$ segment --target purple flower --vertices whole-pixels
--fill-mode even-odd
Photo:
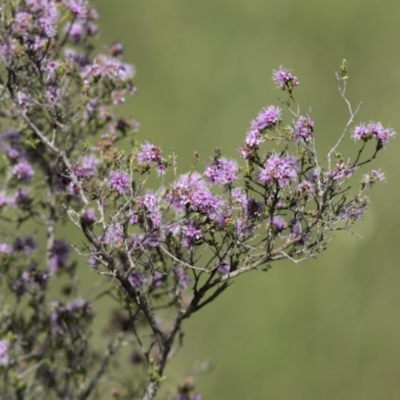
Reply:
[[[281,117],[281,108],[273,106],[269,106],[268,108],[263,108],[257,116],[256,120],[252,121],[251,128],[253,130],[257,130],[262,131],[266,129],[271,129],[275,127]]]
[[[165,170],[164,161],[160,147],[155,146],[147,141],[146,143],[142,144],[141,149],[137,154],[137,160],[140,166],[150,166],[151,163],[155,163],[157,166],[157,171],[158,175],[165,175]]]
[[[13,200],[7,194],[3,192],[0,192],[0,207],[10,206],[14,204]]]
[[[0,340],[0,365],[6,365],[9,363],[9,359],[8,350],[9,350],[8,341],[4,340]]]
[[[36,264],[32,262],[28,267],[28,269],[22,273],[19,281],[14,282],[13,286],[13,290],[19,295],[23,295],[29,286],[33,288],[38,287],[44,289],[46,285],[48,278],[48,274],[38,271]]]
[[[312,183],[315,183],[319,180],[317,179],[323,178],[320,175],[321,170],[317,168],[313,170],[309,173],[309,174],[307,178],[308,181]]]
[[[242,189],[238,188],[235,188],[231,191],[232,197],[236,203],[241,204],[239,205],[243,206],[246,204],[247,200],[247,195],[244,193],[243,193]]]
[[[124,237],[123,230],[121,226],[122,225],[109,225],[106,229],[106,230],[103,236],[102,242],[105,244],[117,243],[122,241]]]
[[[346,208],[343,212],[343,215],[345,219],[350,220],[357,220],[361,219],[361,218],[365,212],[368,206],[368,201],[369,201],[368,197],[364,196],[363,198],[357,198],[355,203],[351,206]]]
[[[237,176],[238,168],[237,162],[233,160],[229,160],[225,158],[215,158],[213,163],[208,166],[205,172],[205,175],[212,184],[216,184],[225,185],[230,184],[238,179],[238,174]]]
[[[139,217],[137,213],[133,210],[130,210],[128,217],[129,215],[129,223],[133,225],[138,223],[139,221]]]
[[[82,217],[86,224],[92,224],[97,221],[96,214],[95,215],[95,210],[92,208],[88,208],[84,213]]]
[[[123,172],[119,171],[115,171],[110,174],[109,180],[108,178],[108,183],[110,187],[117,191],[121,194],[126,194],[126,193],[131,186],[131,177],[127,174]]]
[[[246,201],[245,214],[246,215],[248,219],[253,220],[260,218],[262,215],[264,210],[264,206],[261,202],[256,200],[253,198],[249,197]]]
[[[289,155],[282,155],[272,154],[267,160],[264,165],[264,167],[259,174],[259,179],[267,184],[272,184],[276,182],[283,188],[288,186],[291,182],[295,180],[297,176],[297,172],[298,164],[296,160],[293,156]]]
[[[29,163],[25,161],[20,161],[20,162],[16,164],[13,166],[11,171],[14,176],[18,179],[24,183],[29,183],[34,174],[34,171]]]
[[[46,79],[51,82],[52,82],[56,81],[57,75],[57,69],[60,65],[61,64],[60,61],[54,60],[49,60],[44,68],[44,71],[46,71]]]
[[[353,129],[353,132],[351,137],[355,140],[360,140],[367,141],[372,138],[376,139],[380,147],[384,147],[395,134],[393,130],[389,128],[384,128],[381,123],[377,122],[371,122],[367,124],[361,124],[357,126]]]
[[[289,226],[291,231],[291,235],[293,239],[298,239],[295,244],[299,246],[304,246],[309,239],[310,235],[302,232],[301,223],[297,220],[294,218],[292,218],[289,223]]]
[[[113,92],[112,90],[111,97],[114,105],[116,105],[121,104],[125,102],[125,91],[123,90],[114,90]]]
[[[182,268],[179,267],[174,269],[175,274],[177,279],[178,284],[183,288],[185,288],[189,285],[190,281],[190,279],[189,275],[186,274],[183,268]]]
[[[142,244],[146,247],[144,248],[155,248],[159,246],[161,242],[161,240],[160,233],[157,231],[152,231],[152,232],[141,237],[143,240]]]
[[[297,77],[293,76],[290,70],[285,69],[281,66],[273,71],[273,77],[272,75],[273,80],[277,86],[277,87],[281,89],[285,89],[285,87],[288,87],[290,91],[294,86],[298,86],[299,84]]]
[[[82,39],[86,33],[85,26],[84,24],[78,21],[79,22],[70,23],[65,27],[65,31],[68,32],[69,36],[72,40],[75,43],[79,43]]]
[[[395,133],[392,129],[388,128],[384,128],[375,134],[375,136],[378,142],[381,147],[385,146],[389,142],[390,138],[394,136],[395,134]]]
[[[277,232],[281,232],[286,228],[286,224],[282,217],[278,216],[274,216],[272,220],[272,225],[275,231]]]
[[[252,234],[254,227],[253,225],[248,224],[248,222],[242,218],[238,217],[240,218],[236,218],[234,222],[235,224],[235,230],[238,237],[242,238],[243,236]]]
[[[221,199],[212,193],[209,189],[205,188],[199,188],[192,191],[189,200],[189,208],[193,211],[201,213],[210,217],[210,219],[213,219],[219,214],[224,203]]]
[[[171,189],[166,197],[167,202],[171,202],[176,211],[183,211],[184,208],[190,204],[190,197],[193,191],[205,189],[206,185],[203,179],[199,173],[193,171],[193,173],[181,175],[176,182],[171,185]]]
[[[12,60],[10,60],[17,47],[15,43],[3,43],[5,44],[0,44],[0,60],[3,62],[8,63]]]
[[[80,170],[83,176],[92,176],[96,174],[97,172],[97,164],[99,163],[99,159],[93,155],[90,155],[82,157],[81,166]]]
[[[26,236],[24,240],[20,238],[17,238],[14,242],[13,246],[13,250],[16,252],[23,252],[27,255],[31,254],[32,252],[36,250],[37,246],[35,239],[31,236]]]
[[[247,132],[246,141],[246,145],[250,147],[251,148],[258,148],[261,142],[260,131],[257,129],[251,129]]]
[[[87,18],[88,14],[88,8],[89,8],[87,0],[65,0],[64,5],[74,14],[75,14],[77,18],[81,20],[85,20]]]
[[[12,253],[12,247],[5,243],[1,243],[0,246],[0,254],[7,255],[11,253]]]
[[[366,141],[370,139],[372,136],[370,133],[368,126],[364,124],[360,124],[353,129],[352,138],[355,140],[362,140]]]
[[[163,285],[164,280],[164,276],[161,272],[157,271],[154,271],[152,275],[152,285],[154,288],[158,288]]]
[[[240,205],[243,211],[244,215],[246,215],[248,219],[257,219],[262,215],[264,207],[262,203],[242,192],[242,190],[236,187],[232,192],[232,196],[235,201]]]
[[[68,244],[61,240],[55,240],[55,242],[53,248],[53,254],[51,258],[50,259],[50,269],[53,271],[57,271],[66,266],[68,262],[70,250],[70,246]]]
[[[65,31],[68,32],[70,38],[71,38],[72,42],[76,44],[82,41],[84,37],[89,36],[94,36],[97,32],[97,27],[95,24],[88,22],[76,21],[72,23],[71,23],[66,26]]]
[[[31,201],[31,198],[27,189],[25,188],[20,188],[22,189],[17,190],[13,197],[13,203],[15,203],[17,205],[24,206],[28,205]],[[0,205],[1,207],[1,203]]]
[[[352,165],[350,164],[346,164],[343,162],[341,162],[336,164],[336,168],[333,170],[329,172],[330,177],[335,181],[343,180],[352,176],[354,169]]]
[[[25,282],[21,279],[17,279],[13,281],[10,288],[12,292],[14,292],[18,297],[23,296],[26,292],[26,287]]]
[[[197,242],[203,237],[203,233],[200,225],[195,223],[190,223],[187,225],[183,226],[182,230],[183,238],[183,245],[188,248],[192,249],[196,243]]]
[[[106,77],[112,80],[127,81],[133,77],[135,73],[134,69],[130,64],[126,64],[115,58],[110,58],[104,55],[99,55],[94,60],[93,64],[87,66],[83,69],[82,74],[84,80],[88,79],[91,77]]]
[[[94,113],[99,104],[99,102],[98,98],[93,98],[89,100],[86,105],[86,109],[88,113],[89,117],[91,117]]]
[[[159,202],[156,196],[152,190],[148,190],[144,196],[143,199],[143,203],[149,213],[150,219],[153,225],[153,227],[159,227],[161,223],[162,219],[162,214],[161,214]]]
[[[229,273],[231,268],[230,264],[225,261],[223,261],[219,264],[218,269],[218,273],[221,275],[225,275]]]
[[[372,186],[374,183],[384,181],[385,179],[384,173],[379,170],[371,170],[370,173],[363,175],[362,179],[362,183],[363,183],[368,187]]]
[[[33,104],[33,102],[30,96],[25,93],[21,91],[18,91],[16,96],[17,104],[26,112]]]
[[[295,138],[298,140],[304,140],[305,142],[309,141],[312,137],[313,133],[313,129],[314,123],[312,119],[303,117],[302,116],[295,122],[294,126],[294,130],[293,130]]]
[[[303,181],[297,185],[297,190],[302,193],[313,195],[314,193],[314,191],[313,184],[307,180],[305,180]]]
[[[146,280],[145,275],[139,272],[133,272],[133,273],[129,275],[128,280],[133,288],[137,290],[138,290],[145,284]]]
[[[54,85],[52,86],[48,86],[45,92],[45,96],[50,106],[55,107],[59,105],[61,101],[61,91],[59,86],[58,85]]]
[[[6,155],[10,158],[12,159],[16,159],[20,157],[21,154],[19,150],[16,149],[11,147],[7,147],[5,150]]]
[[[35,239],[31,236],[26,236],[25,238],[23,250],[25,254],[30,254],[34,251],[36,250],[37,246]]]
[[[33,0],[26,0],[26,3],[30,8],[29,12],[22,11],[17,13],[13,26],[13,32],[27,38],[29,33],[32,35],[29,38],[31,42],[35,36],[31,34],[38,30],[38,26],[42,32],[40,36],[44,36],[43,39],[55,37],[57,30],[57,24],[60,15],[55,1]],[[34,24],[34,19],[38,21],[39,25]]]
[[[202,398],[203,397],[199,394],[193,394],[193,397],[191,398],[188,393],[179,393],[175,398],[175,400],[201,400]]]
[[[72,64],[76,64],[81,68],[87,67],[90,62],[86,55],[82,53],[80,53],[72,49],[68,48],[64,50],[64,55],[67,62]]]
[[[57,300],[53,304],[54,311],[52,313],[50,317],[50,322],[53,333],[62,333],[66,329],[68,329],[69,333],[73,333],[78,334],[77,324],[78,324],[80,319],[85,320],[89,319],[92,315],[92,311],[91,304],[81,299],[76,299],[65,305]]]
[[[42,15],[39,20],[39,24],[45,36],[51,38],[55,36],[57,32],[57,25],[59,17],[60,16],[56,5],[54,2],[49,1],[46,6],[42,10]]]
[[[124,54],[124,50],[122,44],[118,42],[114,42],[108,49],[110,55],[114,57],[116,57],[120,56]]]
[[[23,11],[16,13],[13,23],[12,28],[13,33],[19,35],[23,36],[28,35],[33,28],[34,27],[32,14],[29,13],[24,11]]]
[[[185,393],[182,393],[178,394],[175,398],[175,400],[191,400],[189,395]]]

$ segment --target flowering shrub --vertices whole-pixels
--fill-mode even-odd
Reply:
[[[289,96],[285,102],[262,109],[250,126],[236,160],[226,158],[219,149],[204,168],[194,165],[190,172],[179,174],[174,156],[164,156],[160,147],[148,142],[139,145],[134,135],[140,125],[134,120],[121,118],[116,110],[129,94],[135,94],[134,68],[123,61],[123,46],[118,43],[111,44],[105,53],[94,54],[97,13],[85,0],[3,0],[0,10],[0,110],[2,161],[1,167],[0,212],[2,227],[0,242],[1,309],[0,314],[0,391],[2,399],[97,399],[105,386],[116,399],[154,399],[163,381],[165,366],[182,343],[184,321],[220,296],[229,286],[231,280],[246,272],[269,269],[272,262],[283,259],[299,263],[322,252],[335,231],[351,229],[354,222],[362,217],[368,206],[365,190],[385,177],[379,169],[359,173],[389,142],[395,132],[379,123],[371,122],[354,125],[356,112],[346,97],[347,65],[343,61],[337,80],[340,94],[348,106],[349,118],[337,142],[324,157],[318,156],[315,143],[317,127],[310,115],[302,114],[293,94],[300,80],[282,66],[273,72],[274,83]],[[81,290],[79,272],[89,268],[97,285],[107,285],[104,294],[112,298],[116,308],[103,330],[108,343],[104,350],[95,346],[89,334],[95,317],[93,297]],[[108,375],[110,363],[120,361],[118,351],[127,346],[131,354],[129,375],[135,380],[120,381]],[[344,159],[338,150],[347,134],[360,146],[354,158]],[[178,386],[176,400],[200,399],[191,381]],[[150,189],[147,180],[151,174],[163,179],[158,190]],[[72,240],[64,232],[66,225],[72,225],[76,233]],[[359,189],[351,191],[354,175],[360,179]],[[121,143],[131,143],[131,150],[125,152],[117,146]],[[284,109],[293,116],[291,122],[283,122]],[[269,142],[275,144],[275,150],[266,153],[264,145]]]

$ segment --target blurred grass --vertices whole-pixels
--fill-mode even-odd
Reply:
[[[176,150],[181,173],[190,165],[193,151],[199,151],[204,163],[217,147],[221,147],[227,155],[234,156],[249,124],[261,107],[274,103],[281,93],[275,90],[270,78],[272,69],[282,64],[292,69],[301,81],[297,97],[305,113],[311,106],[320,152],[327,149],[340,133],[348,117],[345,106],[337,92],[334,75],[344,57],[349,61],[349,97],[354,105],[364,100],[357,121],[380,120],[398,130],[400,125],[399,101],[400,59],[398,47],[400,3],[393,1],[360,0],[328,2],[313,0],[294,1],[238,0],[234,2],[220,0],[182,1],[175,0],[153,1],[136,0],[115,2],[97,0],[93,2],[100,12],[101,42],[109,43],[118,38],[125,46],[127,60],[136,65],[139,94],[125,106],[125,111],[143,122],[138,138],[163,145],[164,151]],[[400,398],[400,372],[399,311],[400,305],[398,247],[399,162],[396,151],[398,144],[395,139],[372,166],[385,170],[388,183],[372,189],[370,211],[356,228],[365,239],[347,235],[338,236],[323,256],[298,267],[289,263],[276,264],[268,274],[252,273],[237,280],[224,296],[185,324],[185,346],[167,371],[169,378],[181,378],[197,361],[216,361],[215,372],[199,376],[198,388],[206,400],[229,399],[311,400],[316,399],[367,400]],[[346,142],[346,153],[356,150],[353,143]]]

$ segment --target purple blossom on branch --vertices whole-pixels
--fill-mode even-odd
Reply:
[[[270,106],[262,109],[255,120],[251,124],[251,129],[254,130],[262,131],[266,129],[272,129],[276,126],[279,121],[281,117],[281,108],[273,106]]]
[[[73,14],[75,14],[76,17],[81,20],[85,20],[87,18],[88,14],[88,10],[89,6],[87,0],[65,0],[65,6],[69,9],[70,9]]]
[[[150,219],[152,223],[153,227],[159,227],[161,223],[162,219],[162,215],[158,198],[157,197],[152,190],[148,190],[144,196],[143,199],[143,203],[147,210],[149,214]]]
[[[369,122],[371,123],[358,125],[353,129],[352,138],[355,140],[360,140],[367,141],[373,138],[375,138],[380,146],[383,147],[389,142],[390,138],[394,136],[395,132],[390,128],[384,128],[380,122]]]
[[[27,255],[32,253],[32,252],[36,250],[37,246],[35,239],[31,236],[26,236],[25,239],[17,238],[14,242],[13,246],[13,250],[16,252],[23,252]]]
[[[12,253],[12,249],[11,246],[5,243],[1,243],[0,246],[0,254],[5,255],[11,254]]]
[[[196,243],[203,237],[203,233],[200,224],[190,223],[189,224],[182,227],[182,232],[184,240],[183,241],[184,246],[188,248],[193,248]]]
[[[56,240],[54,244],[53,250],[53,254],[50,260],[50,268],[52,272],[56,272],[67,266],[67,265],[69,261],[69,256],[71,248],[67,243],[62,240]]]
[[[272,220],[272,226],[276,232],[282,232],[286,227],[286,223],[281,216],[274,216]]]
[[[148,142],[146,142],[141,146],[141,150],[137,154],[137,158],[138,164],[145,167],[149,167],[153,163],[155,163],[157,167],[156,168],[158,175],[164,175],[166,171],[165,165],[161,150],[160,148]]]
[[[8,341],[4,340],[0,340],[0,366],[4,365],[3,366],[8,364],[9,362],[9,356],[8,352],[9,348]]]
[[[330,171],[330,175],[333,180],[337,181],[341,181],[348,178],[352,176],[354,172],[354,167],[350,164],[342,162],[340,162],[336,164],[336,168],[334,170]]]
[[[259,129],[250,129],[247,133],[246,140],[246,144],[251,148],[258,148],[258,147],[261,143],[261,137]]]
[[[279,186],[283,188],[288,186],[292,182],[296,179],[297,175],[298,163],[294,157],[290,155],[281,155],[273,154],[268,158],[259,174],[259,180],[265,183],[270,185],[276,182]]]
[[[362,183],[369,187],[373,185],[373,184],[377,182],[381,182],[385,180],[385,176],[384,173],[379,170],[371,170],[370,173],[363,175],[362,179]]]
[[[145,276],[141,273],[137,272],[132,272],[134,273],[130,274],[128,279],[130,283],[134,289],[139,290],[142,288],[146,281],[146,280]]]
[[[189,275],[185,272],[183,268],[179,267],[178,267],[174,270],[177,280],[178,284],[183,288],[186,288],[189,284],[191,279],[190,279]]]
[[[127,193],[131,186],[131,180],[130,176],[126,173],[121,171],[112,171],[108,179],[108,183],[110,187],[118,192],[122,195],[127,194]]]
[[[225,275],[230,272],[231,267],[230,264],[225,261],[224,261],[220,263],[218,267],[218,273],[221,275]]]
[[[201,400],[202,398],[203,397],[199,394],[193,394],[193,397],[186,393],[179,393],[175,398],[175,400]]]
[[[29,163],[25,161],[20,161],[20,162],[13,166],[11,171],[14,176],[18,179],[24,183],[29,183],[34,174],[34,170],[33,169]]]
[[[278,88],[282,89],[283,90],[286,86],[290,90],[294,87],[299,85],[299,81],[298,81],[297,77],[293,76],[290,70],[286,69],[281,66],[273,71],[273,80]]]
[[[197,172],[193,172],[193,173],[181,175],[176,182],[171,185],[171,189],[166,197],[168,202],[172,203],[173,207],[178,211],[183,211],[186,206],[189,206],[192,192],[199,190],[206,190],[206,185],[201,175]]]
[[[216,159],[206,168],[205,175],[208,179],[210,183],[214,184],[225,185],[230,184],[237,180],[238,176],[238,166],[236,160],[230,160],[221,157]]]
[[[97,221],[97,217],[96,216],[95,211],[93,208],[89,208],[84,212],[83,217],[82,217],[84,221],[88,224],[92,224]]]
[[[307,142],[311,140],[313,135],[313,129],[314,123],[312,119],[303,117],[302,116],[295,122],[294,127],[294,135],[296,139],[301,140]]]
[[[97,166],[100,162],[98,158],[93,155],[90,155],[82,157],[81,165],[80,169],[83,176],[91,176],[96,174],[97,172]]]
[[[109,225],[104,233],[102,238],[102,242],[105,244],[114,244],[114,245],[118,244],[122,242],[124,238],[124,235],[122,226],[118,224],[113,224],[115,225]]]
[[[302,182],[297,185],[297,190],[302,193],[304,193],[309,195],[313,195],[314,193],[314,189],[313,185],[310,181],[306,180],[303,180]]]

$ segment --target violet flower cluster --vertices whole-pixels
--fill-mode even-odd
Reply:
[[[2,223],[0,246],[1,309],[0,316],[0,393],[4,399],[74,399],[109,398],[150,400],[156,398],[162,385],[171,399],[200,399],[192,384],[183,386],[166,378],[165,370],[169,361],[182,344],[184,320],[215,300],[228,288],[231,280],[246,272],[268,270],[274,261],[286,259],[297,264],[324,251],[334,231],[352,229],[354,222],[362,218],[369,203],[364,191],[385,178],[379,169],[360,171],[384,149],[394,135],[393,130],[375,122],[355,124],[356,113],[345,96],[347,80],[344,62],[337,77],[339,91],[349,108],[349,118],[341,135],[325,157],[318,157],[316,149],[319,127],[310,114],[302,114],[294,96],[300,80],[283,66],[273,71],[273,82],[289,96],[286,103],[264,107],[250,124],[236,159],[227,158],[220,149],[204,164],[196,157],[191,171],[179,174],[174,155],[164,155],[160,147],[150,142],[137,143],[138,122],[121,116],[118,106],[136,91],[134,83],[135,69],[123,60],[123,45],[114,42],[98,54],[94,52],[98,14],[86,0],[3,0],[0,9],[0,144],[4,161],[1,165],[0,216]],[[96,323],[96,301],[105,296],[110,302],[110,319],[99,329]],[[346,159],[340,155],[340,146],[347,135],[359,145],[354,157]],[[101,331],[105,349],[99,349],[90,336],[94,326]],[[161,183],[157,189],[147,183],[152,174]],[[128,372],[115,381],[112,367]],[[90,274],[90,282],[80,279],[83,274]],[[354,175],[360,179],[359,187],[354,187]],[[92,295],[99,288],[105,288],[100,294]]]

